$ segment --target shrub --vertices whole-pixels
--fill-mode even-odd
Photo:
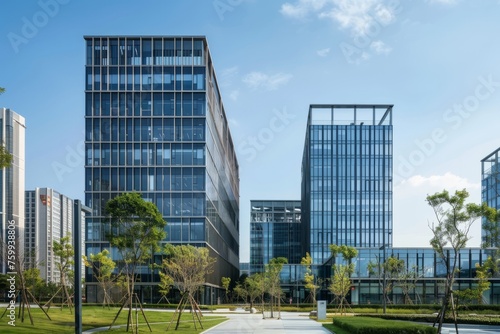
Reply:
[[[437,333],[437,328],[425,325],[421,325],[407,322],[386,320],[382,319],[365,317],[338,317],[333,319],[333,323],[337,326],[342,328],[351,333],[356,334],[429,334],[433,334]]]

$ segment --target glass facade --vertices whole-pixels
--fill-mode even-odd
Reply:
[[[221,276],[237,279],[239,271],[239,169],[236,156],[206,39],[195,36],[124,36],[86,36],[85,97],[86,146],[85,181],[86,205],[92,208],[92,215],[87,219],[86,254],[94,253],[109,246],[105,238],[107,225],[103,222],[105,202],[122,192],[139,191],[145,200],[155,203],[167,222],[165,242],[176,244],[185,243],[208,248],[217,261],[215,271],[206,279],[211,285],[220,286]],[[145,265],[140,270],[141,282],[155,283],[159,277]],[[213,302],[214,294],[206,289],[207,303]],[[144,298],[153,298],[153,292]],[[87,281],[94,279],[88,274]]]
[[[482,179],[482,202],[485,202],[489,206],[498,210],[500,209],[500,148],[490,154],[481,161]],[[499,222],[493,223],[487,222],[485,218],[483,218],[483,227],[486,223],[491,227],[489,230],[482,228],[482,240],[485,247],[493,247],[497,248],[500,247],[500,227]]]
[[[385,253],[379,248],[366,249],[361,248],[353,262],[356,266],[356,272],[352,275],[353,285],[350,295],[351,303],[358,304],[382,303],[382,291],[380,278],[375,274],[369,272],[368,263],[377,263],[378,259],[392,256],[404,261],[406,273],[415,272],[415,278],[409,285],[408,297],[415,303],[430,304],[439,303],[445,292],[446,269],[442,260],[431,248],[400,248],[386,249]],[[466,248],[460,250],[458,262],[459,271],[456,275],[455,290],[462,290],[473,287],[477,284],[476,278],[476,264],[482,264],[487,258],[487,251],[479,248]],[[402,287],[403,282],[397,281],[389,295],[392,304],[405,304],[405,297]],[[498,302],[500,296],[497,291],[499,284],[498,280],[490,280],[492,288],[486,291],[483,297],[486,302]],[[330,268],[331,262],[325,267]],[[446,250],[451,254],[453,250]]]
[[[300,225],[301,221],[301,201],[262,201],[252,200],[251,205],[250,232],[250,274],[252,274],[264,271],[265,266],[272,258],[283,257],[287,259],[289,263],[300,263],[302,257],[306,255],[301,252],[302,241]]]
[[[308,239],[306,245],[310,248],[303,251],[309,251],[316,263],[322,263],[330,257],[329,245],[333,244],[360,247],[392,247],[392,168],[393,163],[392,152],[392,105],[310,105],[302,165],[302,203],[303,215],[302,226]]]
[[[403,304],[411,302],[415,304],[438,304],[444,296],[446,269],[441,259],[432,248],[396,248],[386,249],[386,253],[381,248],[358,248],[358,255],[353,260],[355,271],[352,276],[352,286],[347,298],[351,304],[382,304],[382,280],[376,273],[370,271],[368,265],[391,256],[403,260],[406,273],[414,273],[414,278],[395,280],[388,296],[392,304]],[[477,286],[476,273],[476,264],[482,264],[487,258],[488,251],[480,248],[467,248],[460,250],[458,262],[460,270],[456,275],[454,290],[462,290]],[[305,267],[297,263],[285,265],[280,273],[281,283],[285,301],[295,303],[311,302],[309,292],[304,287],[304,281]],[[317,298],[332,302],[335,298],[328,289],[329,280],[332,274],[333,257],[321,265],[312,265],[313,273],[318,277],[321,288],[318,292]],[[500,279],[490,279],[491,288],[484,292],[483,299],[485,303],[500,304]]]

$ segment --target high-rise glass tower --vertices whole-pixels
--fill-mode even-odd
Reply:
[[[330,257],[329,245],[333,244],[360,247],[392,247],[392,205],[393,201],[392,182],[393,173],[392,142],[392,105],[311,105],[309,110],[302,166],[302,225],[304,229],[305,245],[303,252],[309,251],[315,263],[322,263]]]
[[[482,182],[482,202],[487,204],[489,206],[498,210],[500,209],[500,148],[491,153],[483,159],[481,160]],[[483,216],[482,221],[482,241],[484,246],[488,248],[496,248],[500,247],[500,226],[499,222],[488,222]]]
[[[25,203],[24,199],[25,177],[25,119],[21,116],[10,109],[6,108],[0,108],[0,142],[13,157],[12,165],[6,168],[0,169],[0,235],[3,245],[14,246],[17,257],[22,255],[24,244],[24,217]],[[12,264],[5,251],[8,247],[0,247],[0,273],[14,272],[22,269],[16,267],[17,264]],[[8,239],[14,234],[15,239]]]
[[[208,275],[204,303],[214,302],[217,295],[216,287],[221,285],[221,277],[238,278],[239,250],[239,168],[206,38],[197,36],[86,36],[86,43],[86,114],[86,146],[85,183],[86,205],[92,208],[92,214],[87,219],[86,254],[95,253],[107,247],[104,206],[108,200],[124,192],[140,192],[145,200],[155,203],[167,222],[165,243],[188,244],[208,248],[211,256],[217,259],[213,273]],[[138,286],[145,300],[153,298],[158,276],[145,265],[140,271],[141,281]],[[87,282],[93,278],[88,273]]]

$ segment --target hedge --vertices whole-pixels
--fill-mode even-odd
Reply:
[[[433,334],[437,333],[437,328],[429,326],[406,322],[386,320],[377,318],[359,317],[338,317],[333,319],[333,324],[353,334]]]

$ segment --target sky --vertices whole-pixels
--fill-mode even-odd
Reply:
[[[240,262],[249,262],[249,238],[250,200],[300,200],[301,163],[309,104],[393,104],[394,148],[394,221],[393,244],[397,247],[428,247],[432,234],[428,225],[434,222],[433,210],[426,204],[425,196],[444,190],[468,189],[471,202],[480,203],[481,160],[500,146],[500,42],[500,1],[432,0],[413,1],[381,0],[153,0],[85,0],[3,0],[0,16],[0,86],[7,90],[0,98],[0,106],[10,108],[26,118],[26,189],[50,187],[72,198],[84,200],[84,89],[85,35],[202,35],[207,37],[240,167]],[[480,221],[473,225],[469,246],[480,247]]]

